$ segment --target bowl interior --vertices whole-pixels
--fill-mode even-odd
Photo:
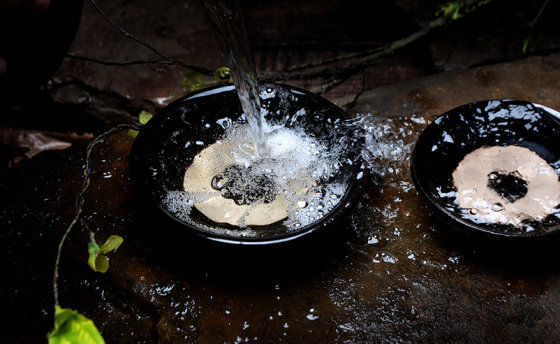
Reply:
[[[553,214],[541,221],[533,221],[527,224],[531,230],[522,230],[512,225],[484,223],[477,223],[466,216],[466,212],[456,204],[456,197],[451,196],[456,189],[453,184],[452,173],[467,154],[483,146],[501,146],[516,145],[530,149],[552,166],[558,175],[560,163],[560,113],[540,105],[524,101],[506,100],[492,100],[472,103],[453,109],[434,120],[422,133],[418,139],[411,158],[411,168],[412,178],[419,193],[438,217],[454,228],[470,233],[482,233],[491,237],[514,238],[533,238],[547,236],[560,230],[559,218]]]
[[[346,207],[351,195],[355,193],[354,167],[345,162],[356,153],[349,149],[344,157],[337,157],[340,167],[326,183],[340,183],[346,185],[344,194],[336,206],[315,221],[299,228],[289,228],[281,221],[263,226],[251,226],[248,230],[224,223],[215,223],[193,207],[187,218],[178,216],[165,205],[165,199],[169,192],[183,190],[183,180],[186,170],[192,163],[197,154],[223,137],[228,127],[244,122],[240,103],[233,85],[226,85],[209,88],[189,95],[174,102],[163,109],[143,126],[134,144],[131,156],[131,168],[135,181],[151,202],[180,228],[214,240],[234,243],[257,244],[280,242],[293,239],[310,233],[331,223]],[[267,112],[266,118],[268,123],[281,123],[288,127],[297,127],[326,147],[331,148],[338,144],[348,134],[341,124],[348,115],[342,110],[323,98],[297,88],[275,84],[261,84],[259,88],[264,107]]]

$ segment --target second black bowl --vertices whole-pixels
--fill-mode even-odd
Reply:
[[[451,228],[470,235],[478,235],[486,238],[515,240],[536,240],[560,236],[560,219],[557,213],[550,215],[543,220],[528,223],[530,230],[524,230],[509,224],[478,223],[465,215],[465,209],[461,209],[452,195],[456,190],[453,183],[452,174],[466,155],[483,146],[505,146],[514,145],[528,148],[544,160],[558,172],[560,165],[560,113],[541,105],[525,101],[507,100],[491,100],[472,103],[451,110],[437,118],[425,129],[419,137],[411,157],[411,172],[413,181],[419,194],[425,201],[435,215]]]

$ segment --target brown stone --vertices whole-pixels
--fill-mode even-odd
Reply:
[[[336,226],[339,234],[308,243],[304,250],[242,251],[184,241],[180,235],[166,232],[153,213],[146,212],[130,179],[127,160],[133,140],[124,132],[102,143],[92,155],[94,173],[86,198],[84,218],[100,243],[113,233],[125,237],[124,245],[110,257],[110,269],[105,275],[91,271],[87,265],[87,234],[75,227],[63,251],[60,286],[62,306],[75,308],[94,320],[108,343],[148,343],[297,342],[552,342],[560,340],[560,271],[553,257],[521,247],[511,254],[495,245],[489,247],[455,236],[446,226],[435,222],[416,193],[409,178],[406,157],[381,159],[360,202]],[[1,175],[0,240],[5,244],[0,256],[7,265],[0,293],[5,296],[4,311],[11,319],[4,323],[4,339],[8,342],[38,342],[52,326],[51,281],[57,242],[73,217],[73,204],[82,179],[83,148],[61,151],[43,152]],[[519,98],[559,109],[560,54],[424,78],[370,92],[361,97],[352,112],[374,112],[392,130],[388,140],[402,139],[411,144],[425,125],[420,118],[429,119],[453,107],[484,98]]]

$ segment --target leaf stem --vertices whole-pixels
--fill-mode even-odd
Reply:
[[[538,13],[532,22],[531,22],[533,27],[538,20],[542,14],[544,10],[548,4],[550,0],[546,0],[541,7]]]

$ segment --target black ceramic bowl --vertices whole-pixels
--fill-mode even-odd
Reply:
[[[175,231],[191,234],[215,241],[234,244],[255,245],[273,244],[291,241],[319,231],[329,225],[343,213],[356,193],[358,185],[355,176],[354,166],[344,163],[330,182],[344,183],[347,187],[342,197],[335,207],[313,222],[299,228],[288,229],[281,221],[264,226],[250,226],[253,234],[248,236],[238,227],[223,223],[213,222],[193,207],[187,219],[181,218],[168,209],[164,204],[166,195],[171,191],[182,191],[185,171],[193,162],[194,157],[204,149],[221,138],[225,132],[221,119],[226,117],[235,122],[243,122],[241,105],[233,85],[213,87],[190,94],[174,102],[163,109],[142,127],[135,141],[131,154],[131,172],[137,186],[149,203],[155,205],[155,211],[163,215],[164,221],[163,225]],[[350,135],[340,124],[349,117],[345,112],[323,98],[295,87],[273,84],[264,84],[259,87],[264,107],[268,110],[267,121],[282,120],[289,126],[303,128],[305,132],[327,146],[333,146]],[[348,150],[349,156],[341,160],[353,159],[352,154],[357,154],[357,150]],[[306,115],[300,115],[303,108]]]
[[[448,226],[470,236],[479,236],[490,239],[507,239],[512,241],[548,239],[560,235],[560,219],[553,214],[541,221],[529,223],[533,230],[529,231],[521,230],[512,225],[483,223],[477,223],[465,216],[466,212],[455,203],[456,197],[447,196],[454,191],[452,173],[467,154],[483,146],[502,146],[515,145],[528,148],[554,167],[557,172],[560,158],[560,113],[544,106],[524,101],[506,100],[491,100],[472,103],[454,109],[442,115],[429,124],[419,137],[411,157],[411,175],[419,195],[423,198],[435,216]]]

